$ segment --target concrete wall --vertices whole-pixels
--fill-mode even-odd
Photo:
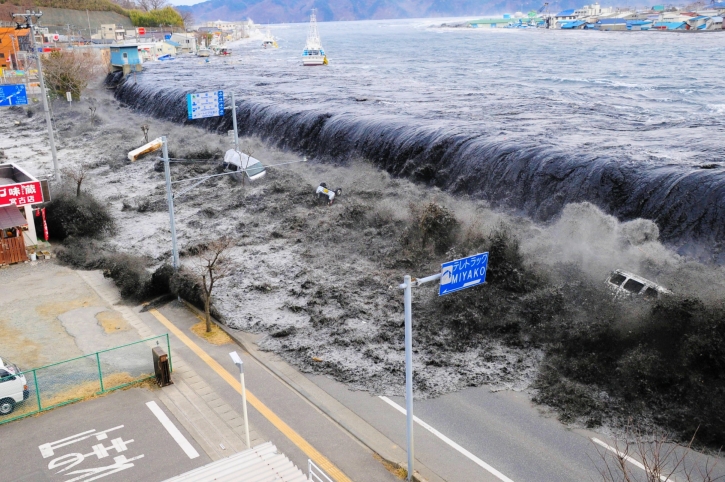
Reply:
[[[51,33],[61,33],[65,34],[67,30],[66,24],[74,25],[73,30],[76,32],[80,29],[84,36],[88,35],[88,30],[89,18],[91,27],[94,33],[100,28],[102,24],[114,24],[123,28],[130,29],[134,28],[130,18],[113,12],[87,11],[83,11],[45,7],[41,7],[43,14],[41,21],[41,26],[48,28]]]

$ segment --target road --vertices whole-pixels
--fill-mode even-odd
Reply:
[[[21,420],[0,427],[4,460],[0,480],[11,482],[65,482],[103,479],[103,482],[159,481],[208,463],[210,459],[171,413],[166,410],[156,395],[157,391],[143,388],[134,388],[113,392],[105,396],[55,409],[42,415]]]
[[[415,415],[477,458],[515,482],[532,481],[580,482],[601,480],[596,464],[600,459],[596,447],[588,438],[592,433],[567,429],[553,417],[544,417],[531,404],[525,394],[507,391],[494,393],[485,387],[477,387],[427,400],[416,400],[413,407]],[[421,426],[415,424],[415,456],[447,481],[485,481],[498,482],[502,480]],[[352,392],[343,385],[321,376],[312,375],[307,377],[347,406],[396,443],[405,446],[405,415],[382,399],[363,392]],[[388,398],[401,408],[405,407],[404,399],[397,397]]]
[[[415,415],[420,420],[415,429],[415,459],[429,472],[431,480],[455,482],[543,482],[568,482],[601,481],[602,455],[607,450],[591,441],[595,437],[613,446],[613,441],[602,434],[580,429],[568,429],[553,416],[542,415],[525,394],[508,391],[494,393],[484,386],[415,402]],[[395,480],[368,451],[331,420],[337,420],[350,429],[350,420],[338,417],[329,402],[317,403],[322,399],[313,395],[314,390],[304,387],[304,397],[293,390],[301,378],[350,410],[391,446],[406,447],[404,400],[398,397],[376,397],[366,392],[352,391],[342,384],[322,376],[297,374],[297,379],[289,380],[278,368],[286,363],[273,354],[256,352],[253,357],[233,345],[214,346],[196,338],[198,344],[230,374],[238,373],[227,353],[237,349],[244,359],[247,388],[344,472],[353,481]],[[304,467],[307,457],[301,449],[255,410],[250,410],[250,423],[271,440],[299,466]],[[189,327],[198,321],[192,313],[177,303],[172,303],[159,310],[185,333],[190,333]],[[182,343],[174,340],[171,347],[188,360],[194,360],[196,370],[211,381],[220,376]],[[239,402],[239,393],[229,386],[214,386],[231,404]],[[635,480],[644,480],[644,471],[630,463]],[[153,323],[148,314],[142,314],[149,325]],[[725,469],[721,459],[717,476]]]
[[[393,482],[398,480],[374,458],[373,452],[353,438],[344,430],[264,368],[235,344],[213,345],[191,333],[190,327],[199,321],[190,311],[174,302],[158,309],[159,313],[169,320],[235,379],[240,373],[229,356],[229,352],[237,351],[244,361],[246,388],[308,444],[327,458],[349,478],[357,482]],[[178,353],[230,405],[241,413],[241,396],[234,388],[172,332],[171,337],[171,353]],[[309,455],[303,450],[304,444],[296,443],[289,435],[278,428],[263,414],[250,406],[249,411],[250,423],[264,440],[271,441],[300,468],[306,473]],[[139,317],[156,333],[164,333],[170,331],[149,312],[139,313]]]

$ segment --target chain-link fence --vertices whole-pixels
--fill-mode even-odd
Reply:
[[[167,334],[128,344],[34,369],[22,371],[16,366],[11,364],[0,366],[0,424],[130,385],[154,377],[155,373],[151,348],[161,344],[166,344],[170,369],[172,369],[169,336]]]

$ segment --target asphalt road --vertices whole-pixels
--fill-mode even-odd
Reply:
[[[105,482],[158,481],[174,476],[210,462],[209,458],[157,398],[152,390],[133,388],[114,392],[99,398],[55,409],[37,416],[19,420],[0,427],[0,447],[3,458],[0,480],[4,482],[38,482],[43,481],[62,482],[98,480]],[[176,428],[189,445],[177,441],[164,426],[147,403],[155,404]]]
[[[414,429],[414,456],[448,482],[499,482],[506,480],[517,482],[600,482],[605,480],[599,471],[605,467],[602,457],[608,451],[591,440],[596,438],[611,446],[615,443],[603,434],[581,429],[569,429],[551,415],[544,415],[529,400],[526,394],[508,391],[494,393],[484,386],[464,390],[428,400],[415,400],[414,415],[458,447],[457,449],[416,422]],[[393,441],[405,448],[406,416],[401,411],[406,406],[403,397],[389,397],[390,401],[399,406],[401,410],[397,409],[383,399],[364,392],[349,391],[344,385],[322,376],[308,375],[309,379],[347,406]],[[725,480],[725,464],[722,458],[713,458],[691,453],[686,466],[694,469],[695,480]],[[628,461],[633,482],[646,481],[645,471]],[[704,472],[707,463],[716,465],[711,479],[696,477]],[[500,473],[501,477],[482,467],[481,462]],[[673,482],[682,482],[686,478],[679,476],[669,479]],[[629,454],[638,458],[635,450]]]
[[[158,309],[162,314],[170,320],[232,375],[237,376],[239,372],[229,356],[229,352],[237,351],[244,361],[246,388],[286,423],[355,482],[394,482],[399,480],[389,472],[373,457],[373,453],[361,444],[307,401],[270,373],[255,360],[233,343],[217,346],[210,344],[191,333],[190,327],[199,321],[194,315],[185,308],[174,302]],[[241,413],[241,396],[203,361],[172,334],[171,339],[172,354],[179,353],[183,358],[224,400]],[[256,410],[250,406],[248,411],[250,423],[261,437],[271,442],[298,467],[307,474],[308,456],[285,435]],[[166,333],[166,329],[149,313],[139,313],[140,318],[157,333]]]

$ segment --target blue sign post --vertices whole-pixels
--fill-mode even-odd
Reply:
[[[213,91],[215,92],[192,93],[187,95],[187,108],[189,120],[212,117],[224,115],[224,91]]]
[[[170,34],[165,34],[164,37],[165,40],[171,40],[172,35]]]
[[[412,384],[413,380],[412,357],[412,288],[433,281],[440,280],[439,296],[472,287],[484,284],[486,275],[489,253],[485,252],[469,257],[448,262],[442,264],[440,273],[430,276],[413,280],[409,275],[404,276],[404,283],[399,286],[404,292],[405,336],[404,344],[405,348],[405,368],[406,388],[405,393],[407,422],[406,427],[407,451],[407,465],[408,481],[412,481],[414,455],[413,432],[413,395]]]
[[[0,85],[0,106],[28,105],[28,101],[25,84],[12,84],[10,85]]]
[[[486,272],[488,261],[488,252],[444,263],[441,266],[441,274],[439,290],[439,296],[468,288],[485,283]]]

